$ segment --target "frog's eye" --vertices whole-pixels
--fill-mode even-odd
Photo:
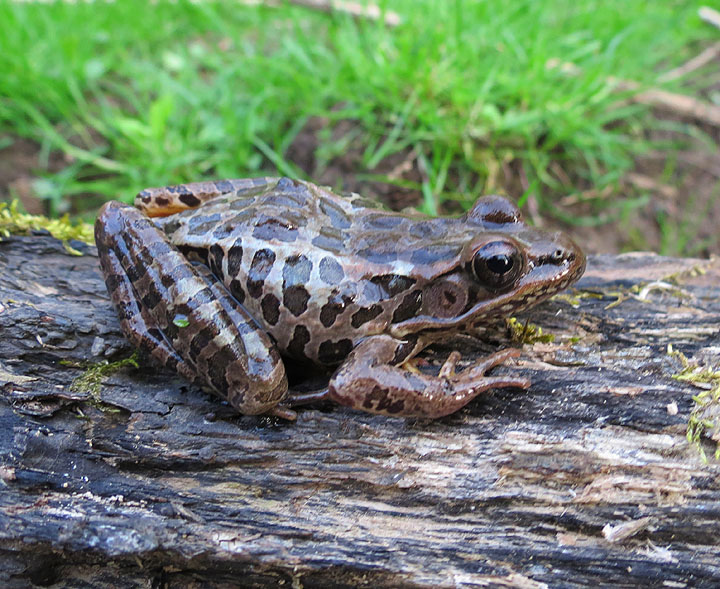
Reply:
[[[494,241],[486,244],[475,252],[472,261],[472,270],[479,281],[484,285],[494,289],[502,289],[513,283],[518,276],[522,269],[522,257],[517,247],[510,243],[502,241]]]

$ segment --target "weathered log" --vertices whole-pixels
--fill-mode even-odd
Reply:
[[[591,257],[575,301],[563,295],[529,312],[532,321],[556,336],[553,343],[526,344],[520,361],[494,370],[533,379],[531,390],[495,390],[456,414],[433,422],[378,417],[331,405],[301,408],[296,423],[235,415],[218,401],[172,375],[141,361],[140,368],[126,367],[106,377],[97,394],[71,384],[86,371],[79,363],[130,355],[106,295],[92,247],[81,257],[70,256],[54,238],[12,237],[0,243],[0,586],[11,587],[262,586],[281,583],[294,587],[392,587],[652,585],[676,587],[719,584],[720,469],[712,457],[707,464],[685,434],[697,387],[672,377],[682,369],[678,358],[668,354],[668,345],[711,366],[720,365],[720,263],[670,259],[649,254]],[[494,330],[489,345],[462,345],[478,354],[510,343],[502,330]],[[633,296],[630,288],[672,275],[678,287],[651,285]],[[696,277],[689,269],[704,263],[708,273]]]

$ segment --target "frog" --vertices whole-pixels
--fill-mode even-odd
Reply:
[[[98,254],[109,295],[119,314],[121,328],[129,342],[160,364],[229,403],[235,411],[247,415],[272,415],[295,420],[297,404],[327,399],[357,410],[396,417],[434,419],[455,413],[483,392],[499,388],[529,388],[528,378],[488,374],[492,369],[520,356],[521,351],[512,347],[499,350],[458,371],[461,354],[453,349],[436,374],[418,368],[418,354],[433,343],[444,342],[540,303],[575,282],[585,270],[586,256],[573,240],[559,232],[548,232],[525,224],[518,207],[502,196],[481,196],[468,211],[458,216],[432,217],[416,211],[395,212],[355,193],[339,193],[307,181],[280,176],[190,183],[142,190],[132,205],[110,200],[99,212],[94,229]],[[290,389],[284,358],[332,372],[327,386],[304,394]]]

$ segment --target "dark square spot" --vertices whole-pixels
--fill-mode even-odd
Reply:
[[[302,286],[297,285],[283,289],[283,304],[293,315],[297,317],[301,315],[306,311],[308,301],[310,296],[307,290]]]
[[[279,309],[279,301],[275,295],[269,293],[264,296],[261,302],[261,306],[264,318],[267,323],[272,326],[276,325],[279,319],[280,312]]]
[[[349,339],[345,338],[335,342],[328,340],[321,343],[318,350],[318,361],[323,364],[328,365],[334,365],[339,363],[344,360],[353,348],[353,342]]]

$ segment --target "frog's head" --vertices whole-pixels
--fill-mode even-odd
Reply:
[[[468,213],[458,219],[448,220],[446,241],[458,243],[458,254],[455,259],[433,264],[423,269],[423,278],[418,284],[422,289],[422,304],[415,316],[393,325],[391,332],[399,336],[426,330],[435,331],[460,330],[469,325],[483,321],[487,318],[508,316],[539,303],[575,282],[584,272],[586,262],[584,253],[571,239],[559,232],[548,232],[526,226],[517,207],[502,197],[490,196],[479,199]]]

